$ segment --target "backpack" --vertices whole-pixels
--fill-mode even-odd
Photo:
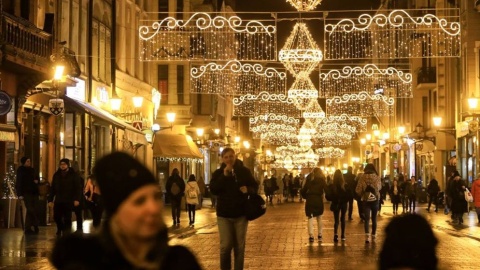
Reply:
[[[187,192],[187,195],[189,199],[197,199],[197,193],[195,189],[195,188],[190,186],[190,187]]]
[[[180,192],[180,188],[176,182],[173,182],[171,187],[170,189],[170,193],[175,196],[179,194]]]
[[[375,190],[371,185],[367,184],[367,186],[364,191],[362,197],[362,201],[365,201],[370,202],[378,200],[378,199],[375,194]]]

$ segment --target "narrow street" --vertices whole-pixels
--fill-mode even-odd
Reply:
[[[323,242],[309,243],[306,227],[307,220],[304,214],[304,204],[297,202],[270,205],[266,215],[250,223],[248,230],[245,269],[320,269],[374,269],[384,238],[383,231],[392,216],[390,204],[383,206],[381,215],[378,219],[378,236],[376,242],[366,245],[364,241],[363,227],[355,208],[353,221],[347,221],[346,242],[333,243],[333,213],[327,210],[323,218],[324,223]],[[449,216],[444,215],[443,211],[427,213],[425,204],[421,204],[417,209],[417,213],[425,216],[431,223],[437,237],[440,241],[437,252],[440,262],[440,269],[478,269],[480,262],[478,251],[480,244],[480,228],[474,212],[470,212],[463,225],[454,225],[449,222]],[[1,248],[0,269],[53,269],[47,260],[55,240],[55,226],[53,224],[42,228],[39,235],[25,236],[20,229],[0,229]],[[194,229],[188,227],[188,216],[183,212],[181,227],[170,228],[170,244],[178,244],[186,246],[194,252],[205,269],[219,269],[219,242],[214,210],[207,205],[197,212],[197,221]],[[170,224],[170,208],[165,206],[165,221]],[[84,228],[89,227],[89,221],[84,223]]]

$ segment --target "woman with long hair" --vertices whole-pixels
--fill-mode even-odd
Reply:
[[[200,194],[200,190],[194,174],[191,174],[186,185],[186,200],[189,219],[189,226],[193,226],[195,222],[195,220],[196,208],[199,203]]]
[[[376,237],[377,215],[378,211],[381,185],[381,181],[375,168],[373,164],[369,163],[364,167],[364,174],[360,178],[355,191],[360,196],[363,203],[363,210],[365,217],[365,221],[364,225],[365,231],[365,243],[370,243],[370,233],[369,222],[370,216],[372,221],[372,229],[371,236],[374,241]]]
[[[333,211],[334,217],[334,242],[338,242],[338,228],[340,222],[341,224],[341,240],[344,241],[346,240],[345,233],[345,216],[349,199],[352,197],[351,194],[350,187],[345,183],[342,172],[337,169],[333,176],[333,184],[329,187],[331,190],[331,205],[330,209]]]
[[[398,213],[398,206],[401,201],[401,190],[398,184],[398,180],[394,180],[391,188],[390,189],[390,196],[392,204],[393,210],[393,215],[399,214]]]
[[[308,177],[310,180],[306,182],[304,186],[301,190],[301,196],[306,199],[305,208],[305,212],[308,219],[308,224],[309,242],[314,242],[314,231],[313,224],[315,219],[317,223],[318,235],[318,241],[322,241],[322,229],[323,231],[322,217],[324,209],[323,199],[326,187],[326,182],[325,177],[320,168],[314,168],[313,172],[310,174],[314,174]]]

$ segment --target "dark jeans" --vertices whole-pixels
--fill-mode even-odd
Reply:
[[[73,208],[73,211],[75,214],[77,226],[77,230],[83,231],[83,208],[80,204],[79,206]]]
[[[172,216],[173,221],[177,223],[181,222],[180,221],[181,205],[181,198],[171,198]]]
[[[360,220],[365,220],[365,217],[363,207],[363,202],[361,200],[357,200],[357,205],[359,217],[362,219]]]
[[[372,232],[371,230],[372,235],[376,235],[377,221],[377,215],[378,211],[379,201],[374,201],[372,202],[363,202],[363,206],[365,218],[364,226],[365,232],[367,235],[370,231],[369,230],[369,226],[370,218],[371,216],[372,226]]]
[[[345,216],[347,209],[347,202],[343,203],[340,203],[339,208],[333,211],[334,215],[334,234],[337,235],[339,223],[341,224],[341,235],[342,237],[345,236]]]
[[[398,202],[392,202],[393,212],[396,213],[398,212],[398,208],[399,204]]]
[[[401,196],[402,206],[402,208],[403,212],[408,211],[409,207],[408,201],[408,197],[404,196]]]
[[[54,205],[54,219],[57,226],[57,232],[61,232],[63,231],[70,232],[72,223],[71,217],[73,209],[73,203],[65,203],[55,202]]]
[[[432,201],[435,207],[435,211],[437,211],[437,195],[430,195],[429,198],[427,210],[428,209],[429,211],[432,203]]]
[[[415,212],[416,204],[416,196],[412,195],[413,196],[409,196],[408,201],[408,202],[410,209],[411,212]]]
[[[189,221],[192,225],[195,221],[196,205],[194,204],[187,204],[188,215],[189,217]]]
[[[231,257],[232,249],[234,254],[234,270],[244,270],[244,259],[248,221],[245,216],[240,217],[236,218],[226,218],[217,216],[217,222],[219,234],[220,242],[220,268],[223,270],[228,270],[232,269]]]
[[[38,227],[39,223],[38,215],[36,209],[36,207],[39,203],[38,195],[26,194],[24,194],[24,201],[26,209],[26,211],[25,230],[31,230],[31,226]]]
[[[94,228],[98,228],[101,223],[102,216],[104,208],[102,203],[101,200],[100,195],[94,194],[94,197],[93,201],[95,202],[87,202],[89,210],[90,210],[92,216],[93,222],[92,220],[92,224]]]
[[[353,204],[354,200],[352,197],[350,200],[349,198],[348,205],[348,218],[350,219],[352,218],[353,208]]]

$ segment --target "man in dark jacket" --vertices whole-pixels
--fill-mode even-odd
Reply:
[[[185,189],[185,181],[181,177],[177,168],[172,169],[172,175],[168,179],[166,185],[166,192],[170,199],[171,204],[172,212],[173,225],[180,225],[181,202],[184,195]]]
[[[50,194],[48,199],[50,207],[53,203],[54,211],[54,219],[57,225],[57,236],[60,236],[63,232],[68,233],[71,231],[72,220],[71,219],[71,213],[75,207],[79,206],[82,194],[83,187],[82,186],[80,177],[74,170],[70,168],[70,162],[68,158],[60,159],[59,168],[53,176]]]
[[[23,199],[25,204],[26,209],[25,234],[29,234],[38,233],[39,231],[38,224],[39,226],[39,221],[37,213],[35,209],[39,202],[38,195],[39,197],[39,191],[38,187],[39,179],[38,175],[36,175],[34,170],[31,166],[31,159],[28,157],[21,157],[21,166],[17,169],[16,182],[16,189],[17,195],[20,200]],[[32,231],[32,225],[35,228]]]
[[[344,178],[345,182],[349,188],[350,189],[347,191],[351,193],[348,200],[348,220],[353,220],[352,218],[353,208],[353,204],[354,198],[352,190],[353,189],[356,187],[356,176],[357,175],[353,174],[353,170],[352,166],[348,166],[346,175],[345,173],[344,176]]]

